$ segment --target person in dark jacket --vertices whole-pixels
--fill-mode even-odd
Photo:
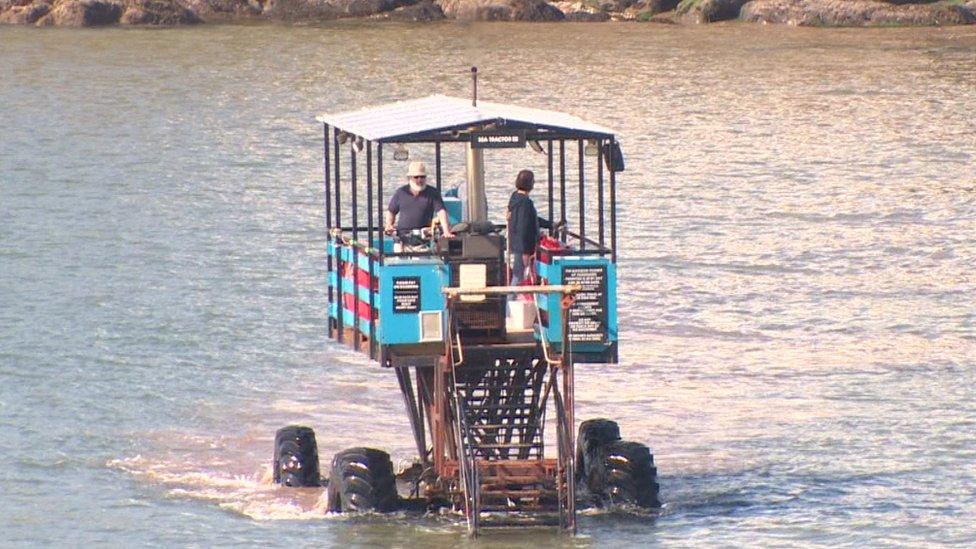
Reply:
[[[534,185],[534,173],[529,170],[521,170],[518,174],[515,182],[516,190],[512,193],[508,206],[508,228],[509,248],[512,257],[510,285],[518,285],[524,283],[534,272],[534,256],[539,238],[540,227],[552,229],[552,224],[547,220],[539,218],[534,204],[529,195]]]

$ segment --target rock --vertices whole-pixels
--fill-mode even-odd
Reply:
[[[623,12],[619,14],[619,19],[629,21],[652,22],[673,24],[676,22],[674,18],[674,12],[680,0],[641,0],[641,1],[626,8]]]
[[[262,13],[264,6],[263,2],[256,0],[184,0],[184,5],[193,11],[199,16],[211,20],[230,19],[234,17],[248,17],[257,16]]]
[[[51,7],[42,0],[38,0],[31,8],[33,11],[24,23],[32,23],[31,18],[36,19],[36,26],[79,26],[84,27],[110,25],[120,23],[128,25],[174,25],[199,23],[203,21],[196,12],[182,4],[180,0],[59,0]]]
[[[693,23],[707,23],[734,19],[738,17],[742,6],[749,0],[682,0],[676,9],[676,13],[682,21]]]
[[[422,22],[427,22],[444,19],[445,15],[440,6],[436,4],[431,0],[423,0],[420,2],[410,6],[403,6],[385,14],[387,18],[392,20]]]
[[[511,12],[510,20],[514,21],[560,21],[565,19],[564,14],[556,8],[543,0],[510,0]]]
[[[543,0],[440,0],[440,5],[445,15],[450,18],[473,21],[557,21],[565,19],[563,12]]]
[[[26,25],[34,24],[44,16],[50,12],[51,6],[43,1],[28,5],[21,5],[10,7],[5,11],[0,12],[0,24],[11,24]]]
[[[411,4],[416,0],[268,0],[263,6],[263,14],[269,17],[288,20],[327,19],[334,19],[346,17],[366,17],[389,11]]]
[[[13,7],[28,6],[32,4],[34,0],[0,0],[0,13],[4,12],[9,9]]]
[[[752,0],[741,9],[741,18],[747,21],[767,23],[778,23],[800,26],[836,26],[955,25],[976,23],[976,13],[961,5],[929,4],[900,5],[868,0]]]
[[[604,22],[609,20],[610,18],[609,14],[601,11],[596,12],[582,11],[573,11],[565,14],[565,20],[575,22]]]
[[[36,22],[37,26],[45,26],[50,25],[84,27],[110,25],[118,23],[123,11],[122,3],[104,0],[61,0],[43,17]]]
[[[653,15],[674,10],[678,7],[679,0],[645,0],[635,5],[637,6],[641,11],[650,15]]]
[[[120,23],[127,25],[169,25],[196,24],[204,21],[193,11],[174,1],[156,0],[127,0],[125,10],[120,19]]]

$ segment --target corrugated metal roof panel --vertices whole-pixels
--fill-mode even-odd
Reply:
[[[478,106],[472,106],[469,100],[441,95],[435,95],[424,98],[398,102],[341,113],[319,115],[316,120],[369,140],[390,140],[400,137],[430,131],[465,126],[499,119],[550,128],[610,135],[612,131],[604,127],[589,123],[575,116],[563,113],[496,103],[479,101]]]

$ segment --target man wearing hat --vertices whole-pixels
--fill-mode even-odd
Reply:
[[[412,162],[409,166],[407,175],[408,183],[397,189],[391,198],[385,218],[385,231],[391,234],[395,231],[401,238],[408,236],[412,230],[430,227],[435,215],[440,223],[445,237],[453,237],[447,215],[440,192],[436,189],[426,184],[426,165],[422,162]],[[394,228],[394,219],[396,223]]]

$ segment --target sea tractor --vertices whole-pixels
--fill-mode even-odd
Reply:
[[[624,169],[623,155],[612,131],[569,114],[477,100],[477,70],[472,68],[473,98],[465,99],[438,95],[317,117],[323,125],[325,217],[329,232],[327,247],[329,337],[363,353],[396,375],[417,449],[417,466],[397,476],[387,452],[361,446],[334,455],[327,478],[320,478],[315,434],[309,427],[290,425],[276,432],[273,481],[288,486],[327,486],[328,509],[333,512],[451,509],[464,514],[471,536],[486,528],[552,526],[575,534],[577,505],[625,504],[650,510],[659,507],[657,473],[650,450],[641,443],[621,440],[618,424],[605,418],[582,422],[575,437],[574,364],[612,364],[618,361],[616,174]],[[557,229],[541,237],[535,265],[537,278],[532,285],[508,286],[505,225],[489,221],[485,189],[484,153],[529,147],[546,157],[546,173],[539,176],[535,197],[541,217],[552,217]],[[465,192],[443,198],[454,236],[444,237],[435,225],[420,232],[421,246],[399,247],[396,236],[383,233],[386,201],[404,181],[404,166],[389,170],[385,159],[408,160],[410,150],[433,145],[433,184],[440,191],[449,146],[464,149]],[[554,449],[544,436],[549,406],[555,414],[547,422],[556,429]],[[513,173],[496,178],[512,190]],[[577,201],[575,212],[568,211],[567,190]],[[586,167],[586,158],[595,159],[595,168]]]

